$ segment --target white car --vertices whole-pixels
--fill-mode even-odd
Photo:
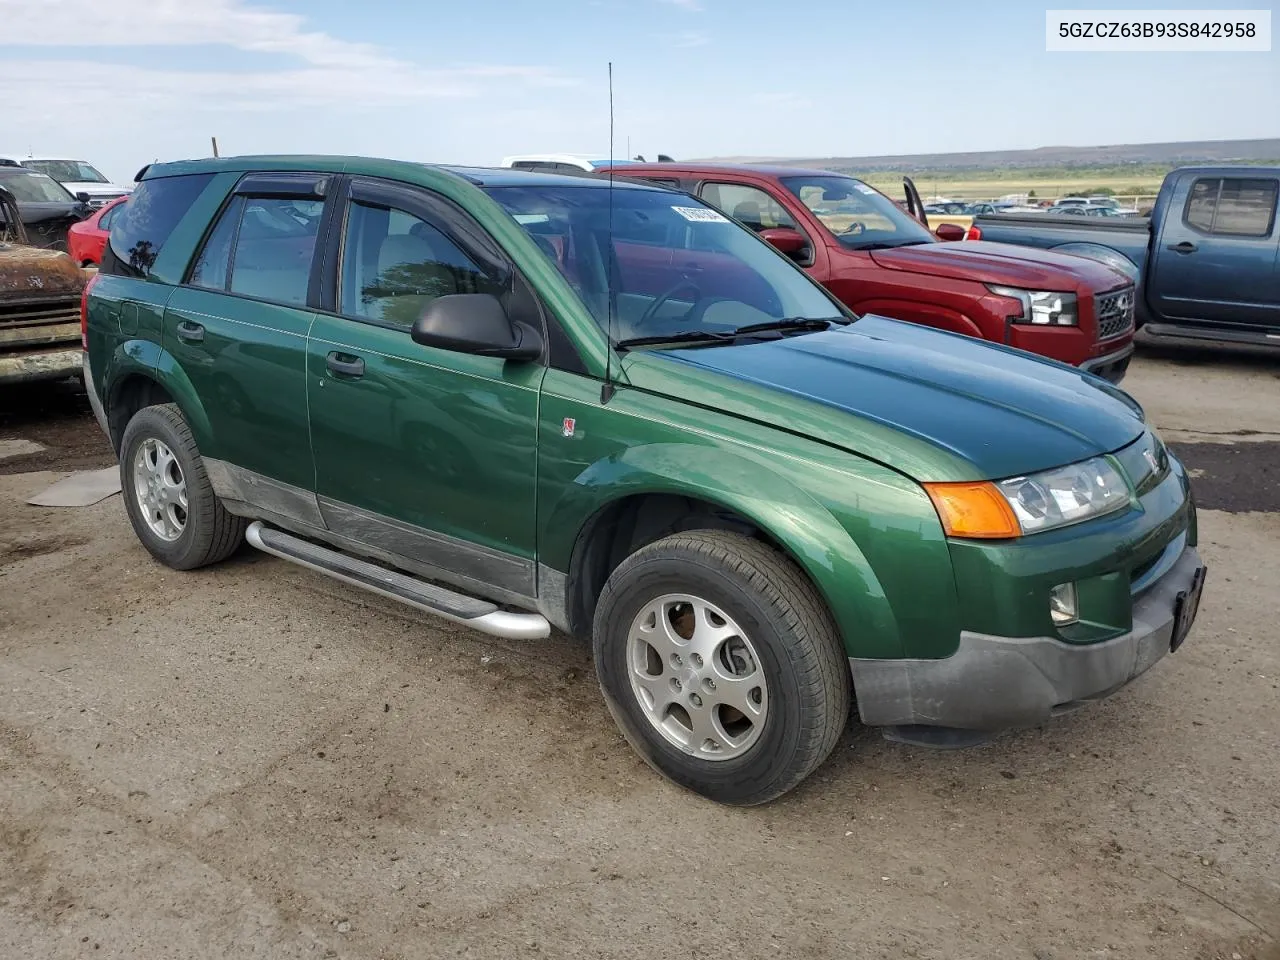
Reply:
[[[17,164],[45,174],[60,183],[73,195],[86,194],[89,198],[88,205],[95,210],[118,198],[132,192],[133,186],[112,183],[94,167],[86,161],[66,158],[38,157],[24,157],[0,154],[0,163]]]
[[[537,172],[577,175],[589,174],[600,168],[610,166],[611,160],[593,155],[585,155],[562,153],[549,153],[511,156],[503,158],[501,167]],[[622,159],[611,161],[615,166],[634,161]]]

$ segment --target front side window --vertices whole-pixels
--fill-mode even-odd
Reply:
[[[30,171],[11,172],[14,168],[6,168],[5,174],[0,177],[0,184],[10,191],[19,202],[34,203],[75,203],[74,197],[57,181],[42,173]]]
[[[353,200],[348,209],[341,264],[340,310],[344,315],[410,328],[433,299],[444,295],[479,293],[502,294],[503,285],[483,271],[452,239],[430,222],[404,210]]]
[[[748,230],[716,210],[687,195],[617,184],[611,192],[606,182],[594,181],[580,185],[494,186],[485,189],[521,226],[571,285],[600,327],[617,341],[695,331],[723,331],[785,319],[844,319],[842,309],[799,269]]]
[[[193,174],[144,180],[130,196],[121,213],[112,221],[109,244],[112,257],[104,259],[104,269],[108,272],[120,271],[125,274],[139,277],[148,275],[173,230],[212,178],[213,174]]]
[[[702,199],[756,232],[773,228],[797,228],[795,221],[787,211],[768,193],[758,188],[741,184],[719,183],[706,183],[701,187],[700,195]]]
[[[64,183],[75,182],[107,183],[107,179],[91,165],[82,161],[66,160],[25,160],[22,165],[36,170]]]
[[[1225,177],[1221,178],[1203,178],[1196,180],[1189,195],[1184,213],[1184,223],[1202,232],[1214,235],[1248,237],[1265,237],[1271,233],[1277,202],[1278,182],[1270,179]]]
[[[294,197],[260,197],[236,195],[232,197],[209,234],[193,267],[189,281],[193,285],[217,289],[284,304],[301,306],[306,303],[319,225],[325,202],[319,199]]]
[[[783,177],[782,184],[804,204],[829,231],[841,245],[854,250],[872,250],[936,242],[934,238],[921,223],[904,212],[886,196],[863,182],[854,178],[834,175]]]

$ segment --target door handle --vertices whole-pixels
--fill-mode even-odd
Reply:
[[[1197,245],[1189,241],[1183,241],[1175,245],[1171,245],[1167,248],[1171,251],[1182,254],[1188,254],[1196,251]]]
[[[177,324],[176,333],[179,339],[188,343],[198,343],[203,342],[205,335],[205,329],[203,325],[190,321],[185,320]]]
[[[348,354],[329,352],[326,357],[326,367],[332,374],[349,378],[361,378],[365,371],[365,365],[362,358]]]

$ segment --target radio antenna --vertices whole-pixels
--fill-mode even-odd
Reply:
[[[615,390],[611,377],[611,361],[613,352],[615,304],[615,267],[616,259],[613,240],[614,224],[613,194],[614,132],[613,85],[612,62],[608,61],[609,138],[608,209],[608,267],[606,369],[601,392],[601,405],[607,404],[614,394]]]

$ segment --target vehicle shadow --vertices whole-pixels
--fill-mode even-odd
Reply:
[[[1233,368],[1243,371],[1271,371],[1280,377],[1280,350],[1243,344],[1211,343],[1203,341],[1163,338],[1156,340],[1146,337],[1140,332],[1135,338],[1136,355],[1140,358],[1148,360],[1166,361],[1181,366],[1211,365],[1218,369],[1228,370]]]
[[[113,465],[115,457],[110,445],[96,422],[83,385],[78,379],[0,386],[0,439],[18,439],[30,441],[44,448],[37,452],[0,459],[0,475],[38,471],[61,471],[99,468]]]

